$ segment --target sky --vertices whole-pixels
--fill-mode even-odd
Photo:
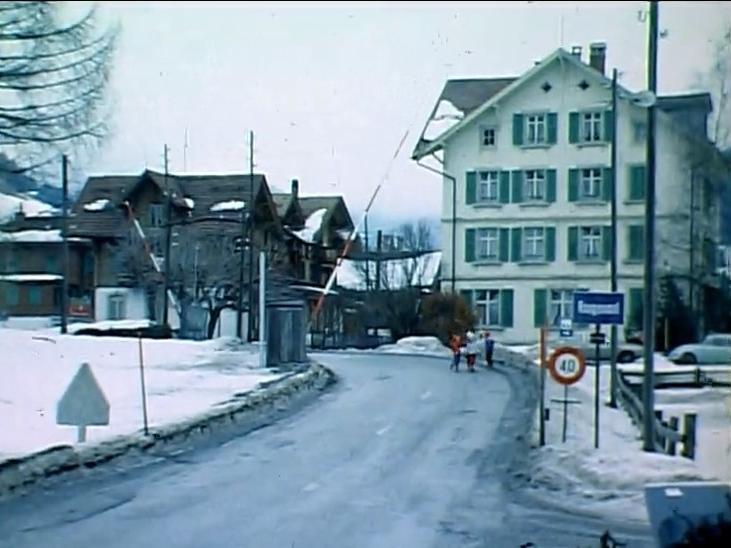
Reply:
[[[264,173],[273,188],[288,191],[291,179],[298,178],[302,194],[343,194],[356,220],[377,185],[385,182],[373,208],[372,223],[390,223],[423,217],[439,219],[441,204],[440,178],[415,165],[410,156],[446,78],[519,75],[558,47],[582,46],[587,53],[590,41],[606,41],[608,70],[618,67],[623,85],[638,90],[645,85],[646,23],[639,20],[647,2],[485,2],[333,3],[101,2],[104,19],[121,23],[121,32],[111,85],[113,105],[112,135],[87,168],[89,173],[139,173],[145,168],[162,169],[164,143],[170,147],[170,172],[247,172],[249,168],[247,134],[253,131],[255,171]],[[699,77],[710,64],[711,45],[731,16],[731,4],[719,2],[664,2],[660,4],[660,30],[668,32],[659,44],[659,88],[662,93],[698,89]],[[405,135],[404,145],[395,160],[396,149]]]

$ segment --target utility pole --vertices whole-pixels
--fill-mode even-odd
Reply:
[[[612,127],[611,152],[611,249],[610,265],[611,291],[616,293],[618,289],[617,278],[617,174],[618,170],[617,159],[617,120],[618,116],[617,91],[617,69],[614,67],[612,75],[612,110],[611,123]],[[609,407],[617,408],[617,326],[613,323],[610,328],[610,351],[611,355],[610,368],[610,396]]]
[[[166,143],[164,146],[164,191],[166,198],[166,229],[165,252],[165,257],[164,264],[165,268],[164,275],[163,324],[169,327],[169,298],[168,294],[170,285],[170,266],[171,244],[172,220],[172,200],[168,178],[169,174],[169,160],[168,156],[169,148]]]
[[[243,305],[244,283],[245,259],[247,236],[247,229],[248,219],[250,215],[249,208],[254,207],[251,202],[243,207],[241,211],[241,242],[239,258],[238,302],[237,305],[237,312],[236,333],[238,338],[242,339],[243,335],[242,322]],[[250,340],[249,335],[250,331],[247,326],[247,340]],[[251,323],[249,318],[248,324]],[[243,188],[242,190],[242,198],[243,196]]]
[[[376,293],[380,292],[381,284],[381,259],[380,261],[382,246],[382,231],[378,229],[377,234],[377,257],[375,261],[376,266],[375,279],[375,285]]]
[[[644,367],[643,380],[643,450],[650,452],[655,450],[654,437],[654,371],[655,297],[655,144],[656,107],[655,102],[648,108],[647,119],[646,181],[645,223],[645,246],[643,310]],[[648,53],[648,87],[651,94],[657,94],[658,21],[658,1],[650,1]]]
[[[253,283],[254,279],[254,249],[255,208],[254,185],[254,175],[253,171],[254,165],[254,134],[251,130],[249,133],[249,171],[250,175],[249,179],[250,183],[249,204],[248,231],[249,237],[249,284],[248,297],[249,307],[247,337],[248,342],[253,342],[253,317],[254,287]]]
[[[68,157],[64,154],[62,157],[62,248],[63,273],[60,303],[61,309],[61,334],[67,333],[68,317],[68,286],[69,264],[68,231]]]
[[[370,275],[369,266],[370,262],[368,257],[369,249],[368,221],[368,217],[367,212],[364,217],[365,235],[365,257],[366,255],[365,264],[366,293],[370,292]]]

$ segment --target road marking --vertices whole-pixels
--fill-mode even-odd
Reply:
[[[428,390],[424,392],[420,397],[421,400],[425,400],[429,398],[432,394],[431,391]]]
[[[390,424],[386,426],[377,431],[376,434],[379,436],[381,436],[388,432],[392,427],[392,424]]]

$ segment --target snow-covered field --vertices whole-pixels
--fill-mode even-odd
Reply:
[[[63,336],[51,331],[28,331],[0,328],[0,375],[0,459],[35,451],[57,444],[67,444],[76,442],[76,431],[73,426],[56,426],[56,404],[81,364],[88,362],[110,405],[110,425],[87,428],[87,442],[94,442],[119,435],[136,432],[142,428],[142,414],[138,340],[133,338],[93,337],[67,335]],[[237,339],[221,339],[199,342],[175,340],[142,340],[149,422],[151,426],[166,424],[197,414],[235,394],[253,389],[261,382],[274,379],[277,375],[258,368],[258,346],[240,345]]]

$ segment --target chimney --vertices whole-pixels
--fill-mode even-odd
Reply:
[[[297,179],[293,179],[291,182],[291,193],[292,197],[296,199],[298,196],[299,187],[299,183]]]
[[[596,70],[605,75],[606,47],[606,43],[602,42],[596,42],[591,44],[590,45],[590,54],[589,65]]]
[[[578,45],[574,45],[571,49],[571,55],[575,57],[577,60],[581,61],[582,47]]]

